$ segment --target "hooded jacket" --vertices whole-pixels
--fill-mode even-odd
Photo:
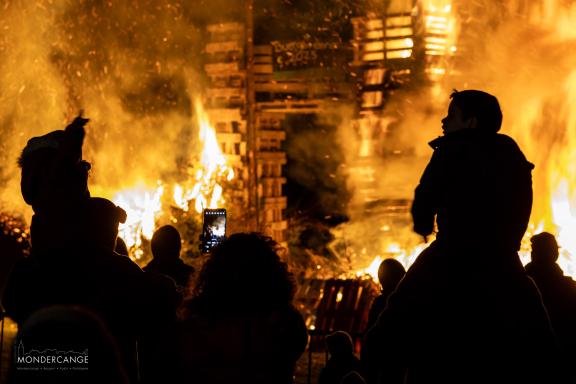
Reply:
[[[451,133],[436,139],[429,143],[434,150],[432,157],[424,172],[416,190],[411,212],[413,217],[415,232],[426,237],[434,231],[434,217],[437,224],[437,240],[442,243],[459,246],[485,245],[491,249],[506,251],[517,251],[529,221],[533,197],[532,190],[531,171],[534,167],[526,158],[514,140],[506,135],[477,130],[464,130]]]

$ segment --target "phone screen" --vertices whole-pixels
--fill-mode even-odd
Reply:
[[[210,251],[215,246],[224,240],[226,235],[226,209],[205,209],[203,216],[202,247],[202,251],[206,253]]]

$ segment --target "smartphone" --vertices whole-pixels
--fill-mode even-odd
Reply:
[[[201,249],[203,253],[208,253],[215,246],[222,242],[226,237],[226,209],[218,208],[220,209],[204,209],[203,214],[203,223]]]

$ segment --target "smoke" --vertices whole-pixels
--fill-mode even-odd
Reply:
[[[147,180],[155,180],[173,171],[175,162],[181,163],[193,144],[190,140],[193,123],[192,99],[200,95],[204,88],[202,70],[203,31],[206,24],[234,20],[244,20],[246,9],[245,1],[225,0],[166,1],[138,0],[128,2],[97,0],[67,0],[6,1],[0,7],[0,128],[3,134],[0,177],[0,199],[18,210],[25,209],[18,192],[18,170],[14,165],[19,152],[29,138],[62,128],[81,110],[90,120],[84,156],[92,162],[91,191],[110,198],[111,191]],[[311,2],[276,0],[254,0],[257,39],[270,41],[276,38],[301,39],[306,33],[318,32],[317,25],[332,26],[335,34],[344,33],[350,18],[359,12],[360,6],[350,0],[334,0],[326,2]],[[297,22],[287,23],[287,13],[298,18]]]
[[[342,147],[344,156],[343,171],[347,181],[348,204],[346,208],[347,220],[331,230],[334,238],[329,248],[339,258],[339,266],[344,273],[361,270],[369,266],[376,257],[397,257],[407,264],[412,258],[410,250],[419,244],[420,240],[412,234],[407,211],[408,203],[424,163],[415,153],[415,141],[410,140],[403,131],[407,121],[421,121],[424,117],[419,113],[414,115],[413,110],[418,108],[419,96],[405,91],[402,95],[396,95],[387,106],[387,113],[385,119],[368,115],[361,119],[356,118],[352,108],[340,110],[342,123],[338,126],[338,143]]]
[[[287,137],[286,142],[286,151],[288,162],[286,166],[286,175],[289,181],[287,188],[287,193],[290,203],[288,215],[292,217],[305,216],[310,223],[316,220],[325,221],[338,221],[340,217],[346,214],[346,209],[349,199],[343,165],[345,161],[346,146],[340,145],[337,127],[343,121],[349,121],[349,116],[342,116],[340,111],[326,112],[319,115],[300,115],[288,116],[286,120]]]
[[[556,233],[560,224],[554,219],[552,209],[555,192],[564,181],[570,186],[568,193],[573,202],[574,194],[573,180],[576,175],[573,164],[576,154],[574,127],[576,102],[574,97],[576,56],[572,50],[576,39],[576,6],[574,2],[544,1],[539,2],[511,2],[505,7],[491,7],[493,17],[490,23],[469,22],[468,35],[463,36],[462,45],[476,54],[463,57],[461,76],[449,78],[449,84],[455,88],[478,87],[496,95],[500,101],[504,116],[502,132],[510,135],[517,141],[529,160],[537,166],[533,172],[535,197],[532,219],[535,226],[542,225]]]
[[[298,40],[339,41],[347,43],[352,36],[352,30],[351,19],[356,16],[362,15],[371,10],[381,9],[383,3],[378,0],[326,0],[320,1],[298,0],[255,0],[255,19],[264,21],[257,24],[256,43],[262,42],[267,43],[272,40]]]
[[[531,232],[545,230],[558,234],[564,250],[574,254],[576,245],[571,234],[576,227],[576,220],[572,217],[576,211],[576,117],[576,56],[573,49],[576,38],[576,4],[572,1],[506,1],[484,0],[474,2],[454,1],[452,5],[457,17],[457,53],[448,69],[448,74],[442,81],[403,88],[392,94],[386,107],[388,133],[377,138],[378,145],[384,149],[383,155],[372,157],[368,163],[377,177],[373,194],[381,199],[410,198],[426,162],[433,153],[426,143],[441,134],[440,121],[448,105],[450,92],[454,89],[482,89],[499,97],[504,116],[502,133],[510,135],[517,141],[529,160],[536,165],[533,175],[534,197]],[[405,250],[417,243],[409,232],[391,233],[385,219],[371,207],[351,204],[351,221],[336,229],[335,236],[344,238],[357,255],[356,268],[367,266],[374,257],[385,252],[391,241],[401,241]],[[360,136],[349,125],[343,132],[349,143]],[[576,272],[574,262],[566,259],[563,268],[569,273]],[[406,158],[390,156],[387,148],[411,155]],[[351,153],[350,162],[359,155]],[[360,182],[354,185],[357,193]],[[408,221],[405,228],[412,226]]]
[[[243,20],[245,2],[230,0],[163,1],[141,0],[126,2],[98,0],[35,0],[4,1],[0,6],[0,200],[7,209],[29,214],[20,196],[17,157],[29,138],[62,128],[81,110],[90,120],[84,156],[93,163],[90,184],[93,194],[111,198],[114,192],[142,182],[172,177],[180,165],[189,162],[195,145],[193,100],[205,89],[201,73],[204,25],[209,22]],[[453,1],[459,22],[458,51],[449,75],[436,85],[396,90],[385,108],[389,119],[373,133],[377,138],[369,165],[373,170],[372,194],[379,199],[409,199],[431,151],[426,143],[440,134],[440,123],[452,89],[480,88],[498,96],[504,113],[503,131],[517,140],[531,162],[537,164],[534,173],[535,204],[532,219],[535,226],[561,233],[560,224],[552,201],[560,197],[573,202],[576,176],[576,108],[576,55],[572,52],[576,35],[576,7],[573,1],[482,0],[473,2]],[[377,11],[394,2],[334,0],[330,1],[254,0],[257,40],[329,36],[345,42],[350,35],[350,18],[368,11]],[[378,214],[368,215],[358,208],[361,186],[350,177],[362,143],[350,111],[338,113],[338,131],[341,148],[324,147],[315,154],[313,146],[323,142],[323,131],[294,141],[295,155],[313,158],[320,152],[334,157],[332,162],[320,163],[319,172],[299,169],[295,177],[312,187],[320,180],[328,189],[330,199],[318,199],[333,207],[348,199],[348,192],[338,186],[344,168],[348,168],[349,188],[354,194],[346,214],[360,223],[350,236],[361,238],[364,228],[384,228],[359,243],[374,244],[389,225],[378,220]],[[346,166],[333,168],[338,161]]]
[[[62,126],[65,105],[60,102],[66,98],[66,89],[58,79],[58,73],[50,62],[50,41],[48,37],[54,17],[53,12],[37,6],[32,7],[21,4],[4,3],[0,11],[0,90],[0,125],[2,140],[0,145],[1,151],[1,184],[3,203],[9,202],[9,209],[19,210],[24,206],[19,191],[19,172],[16,165],[16,159],[29,137],[45,131],[47,126]]]
[[[564,254],[559,263],[568,274],[576,274],[576,245],[573,234],[575,228],[576,198],[576,166],[576,70],[576,55],[573,49],[576,38],[576,4],[572,1],[547,1],[511,2],[499,8],[492,5],[492,22],[484,25],[477,23],[470,26],[471,32],[461,44],[474,47],[478,54],[470,55],[462,69],[462,77],[450,79],[453,87],[481,87],[499,98],[504,116],[502,132],[511,136],[517,141],[529,160],[536,165],[533,174],[534,202],[531,219],[531,233],[546,230],[557,235]]]
[[[11,208],[22,211],[23,207],[19,193],[16,160],[20,151],[30,137],[61,129],[81,110],[90,119],[84,155],[93,165],[90,182],[94,194],[111,198],[111,193],[146,180],[155,181],[173,173],[194,146],[192,100],[201,95],[202,79],[197,72],[202,67],[200,57],[202,37],[201,26],[192,23],[181,3],[163,3],[152,1],[123,2],[101,1],[45,1],[32,2],[24,1],[5,2],[0,10],[0,127],[2,135],[1,199]]]

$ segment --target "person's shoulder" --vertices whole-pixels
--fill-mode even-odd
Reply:
[[[494,147],[496,153],[494,154],[506,159],[515,160],[513,164],[518,164],[524,166],[530,170],[534,168],[534,165],[527,160],[525,156],[517,142],[511,137],[504,134],[496,134],[494,137],[495,146]]]
[[[142,272],[142,270],[138,265],[138,264],[128,257],[117,254],[115,252],[111,251],[108,255],[108,257],[116,263],[116,264],[125,266],[128,268]]]
[[[154,260],[156,259],[153,259],[144,266],[141,269],[146,272],[151,272],[155,271],[157,267],[157,262]]]
[[[537,268],[534,263],[534,262],[530,261],[532,262],[528,262],[524,267],[525,270],[528,275],[530,276],[536,272]]]
[[[150,273],[146,272],[144,275],[148,278],[147,279],[157,285],[165,288],[176,289],[176,284],[174,280],[174,279],[167,275],[160,273],[153,273],[155,272]]]
[[[497,134],[493,136],[495,141],[496,142],[501,145],[503,145],[520,150],[520,149],[516,141],[511,137],[505,134],[499,133],[497,133]]]
[[[128,257],[117,254],[112,251],[107,252],[103,252],[99,254],[96,260],[98,264],[105,268],[110,268],[113,272],[124,274],[139,275],[143,274],[143,270],[132,260]]]
[[[495,148],[498,152],[515,156],[519,157],[525,160],[525,157],[520,147],[516,141],[511,137],[507,135],[503,134],[497,134],[493,136],[493,141],[495,144]]]

